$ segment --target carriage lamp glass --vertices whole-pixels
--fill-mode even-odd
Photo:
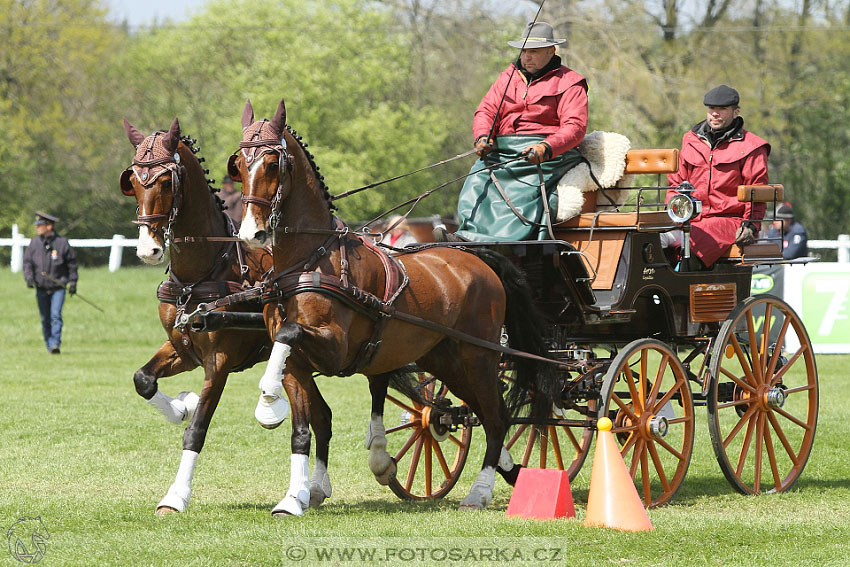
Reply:
[[[672,197],[667,204],[667,211],[668,215],[673,222],[681,224],[690,220],[699,214],[701,210],[701,201],[694,199],[689,195],[679,193]]]

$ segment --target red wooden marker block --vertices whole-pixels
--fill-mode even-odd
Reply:
[[[506,513],[507,516],[546,520],[565,517],[575,517],[575,510],[567,471],[553,469],[523,468],[519,473]]]

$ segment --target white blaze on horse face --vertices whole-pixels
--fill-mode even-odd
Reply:
[[[164,258],[164,246],[156,241],[155,237],[147,226],[141,225],[139,231],[139,237],[137,247],[137,256],[143,261],[148,264],[158,264],[162,262]]]
[[[261,228],[257,222],[257,216],[262,214],[262,209],[253,203],[248,203],[245,212],[238,236],[252,249],[260,248],[266,245],[268,240],[268,235],[259,240],[257,236],[261,231],[265,233],[265,227]],[[251,167],[248,171],[248,179],[242,187],[256,187],[259,182],[259,172],[264,168],[260,167]],[[260,160],[254,164],[261,162]]]

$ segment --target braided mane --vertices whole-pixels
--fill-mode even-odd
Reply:
[[[180,140],[196,157],[200,165],[205,162],[205,158],[196,155],[200,152],[200,147],[195,145],[198,140],[186,135],[181,135]],[[210,192],[215,199],[219,209],[223,214],[225,206],[224,202],[218,194],[220,188],[213,187],[213,183],[215,183],[215,179],[206,178],[207,185]],[[202,167],[205,175],[209,175],[209,170]]]
[[[324,176],[319,173],[319,168],[315,161],[314,156],[307,150],[308,144],[304,142],[302,136],[298,135],[297,132],[288,125],[285,125],[286,130],[292,135],[307,158],[309,163],[318,179],[324,196],[331,211],[337,210],[337,207],[333,204],[329,190],[324,180]]]

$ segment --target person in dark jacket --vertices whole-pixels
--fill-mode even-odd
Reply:
[[[789,203],[786,202],[779,206],[775,215],[777,220],[768,232],[768,238],[779,238],[781,234],[783,237],[783,259],[793,259],[808,256],[808,248],[807,244],[808,240],[807,232],[803,225],[795,221],[793,210]],[[780,227],[784,223],[784,230]]]
[[[76,255],[65,237],[61,236],[54,231],[54,224],[60,219],[46,213],[36,211],[35,224],[37,235],[31,241],[24,254],[23,268],[27,286],[36,289],[36,296],[41,318],[43,335],[48,351],[52,354],[60,354],[61,335],[63,325],[62,314],[66,288],[71,295],[75,295],[78,277]]]
[[[222,182],[220,196],[225,205],[225,213],[230,217],[234,224],[237,231],[240,227],[242,219],[243,210],[242,195],[241,191],[237,191],[233,181],[229,176],[225,176]]]

